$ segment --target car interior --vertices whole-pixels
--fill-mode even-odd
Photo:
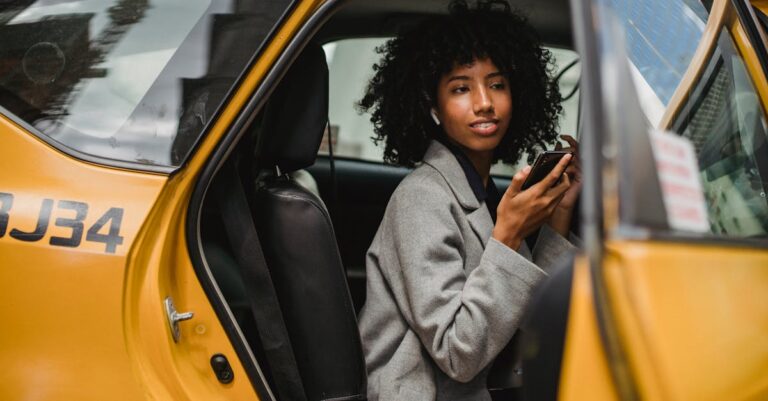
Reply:
[[[365,255],[385,211],[389,197],[410,169],[384,164],[370,139],[371,127],[360,128],[356,137],[366,145],[345,144],[345,137],[356,125],[338,126],[349,115],[365,124],[366,116],[356,113],[354,101],[360,99],[366,81],[355,82],[354,90],[340,89],[337,77],[370,76],[376,58],[375,45],[429,15],[447,12],[448,0],[417,1],[403,0],[386,1],[352,0],[327,4],[316,21],[307,23],[309,32],[290,49],[295,50],[292,63],[281,71],[263,105],[256,107],[232,148],[220,160],[205,188],[196,223],[189,226],[198,228],[202,263],[195,263],[201,281],[212,279],[205,287],[238,352],[253,354],[258,362],[254,367],[244,362],[252,381],[265,380],[276,399],[366,399],[366,373],[355,315],[365,303]],[[546,46],[573,54],[566,64],[558,62],[563,74],[577,63],[571,38],[570,12],[567,0],[525,1],[512,1],[512,6],[528,16]],[[369,47],[365,52],[353,47],[347,54],[364,54],[360,62],[343,57],[341,45],[357,40]],[[578,72],[570,87],[561,89],[574,103],[573,121],[578,118]],[[511,166],[493,178],[501,193],[509,185]],[[261,396],[266,389],[254,385]],[[334,96],[345,91],[352,97]],[[267,270],[252,267],[266,264]]]

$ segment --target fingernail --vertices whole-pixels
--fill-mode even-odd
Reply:
[[[524,174],[525,173],[527,173],[531,170],[531,166],[530,165],[526,165],[523,169]]]

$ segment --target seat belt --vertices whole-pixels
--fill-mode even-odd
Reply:
[[[250,304],[252,312],[276,389],[279,401],[307,401],[306,396],[274,286],[264,256],[237,166],[230,162],[223,166],[219,176],[220,183],[216,190],[223,220],[230,243],[235,255]]]

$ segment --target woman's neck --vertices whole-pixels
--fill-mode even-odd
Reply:
[[[493,155],[493,151],[485,152],[470,152],[464,151],[465,154],[471,162],[477,172],[480,176],[483,182],[483,186],[487,186],[488,181],[490,176],[490,170],[492,163]]]
[[[488,180],[490,176],[490,170],[493,160],[494,150],[482,151],[474,151],[469,149],[450,138],[446,138],[446,139],[450,145],[467,157],[482,180],[483,186],[487,186]]]

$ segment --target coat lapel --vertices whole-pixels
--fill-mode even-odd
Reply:
[[[482,204],[478,201],[469,184],[465,174],[455,156],[450,150],[438,141],[433,140],[424,156],[424,163],[434,167],[444,178],[453,192],[458,202],[467,212],[467,219],[471,227],[480,240],[482,244],[486,244],[490,237],[493,227],[493,221],[484,203]]]
[[[490,237],[493,229],[493,222],[487,207],[482,207],[470,212],[467,216],[468,222],[480,240],[482,244],[486,244]]]

